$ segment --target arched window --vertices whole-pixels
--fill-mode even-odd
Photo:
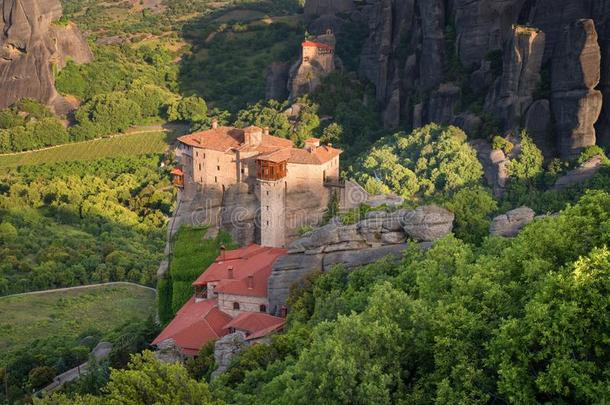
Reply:
[[[240,304],[238,302],[234,302],[233,305],[233,310],[240,310]]]
[[[262,304],[261,304],[259,308],[260,312],[265,313],[266,313],[267,309],[266,305]]]

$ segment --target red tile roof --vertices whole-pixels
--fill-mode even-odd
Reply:
[[[309,41],[305,41],[302,43],[302,47],[314,47],[331,50],[331,51],[334,50],[333,47],[327,44],[319,42]]]
[[[291,151],[291,156],[287,163],[300,164],[313,164],[317,165],[326,163],[341,154],[343,150],[324,145],[311,150],[293,148]]]
[[[182,176],[184,175],[183,171],[179,168],[174,168],[170,173],[171,175]]]
[[[266,313],[254,312],[243,312],[226,325],[226,327],[241,331],[246,332],[246,339],[248,340],[265,336],[284,327],[285,319],[273,316]]]
[[[205,300],[197,302],[193,296],[179,311],[176,316],[170,323],[151,344],[156,345],[168,339],[174,339],[177,345],[185,355],[195,356],[203,346],[210,341],[228,334],[227,323],[231,321],[231,317],[218,309],[217,303],[217,299]]]
[[[262,132],[262,128],[252,126],[241,129],[225,126],[216,128],[187,135],[178,138],[179,141],[185,144],[196,148],[216,150],[217,151],[226,152],[233,148],[243,150],[249,148],[256,150],[261,147],[264,151],[269,151],[278,148],[291,148],[293,144],[291,140],[263,134],[261,144],[255,146],[245,145],[245,132]]]
[[[254,244],[245,247],[240,249],[225,252],[224,256],[221,254],[193,284],[195,286],[204,286],[211,282],[216,282],[217,284],[215,291],[230,294],[263,297],[267,296],[267,282],[271,272],[271,267],[274,261],[279,257],[287,253],[287,249],[264,247]],[[249,286],[248,280],[251,275],[253,279],[252,287]],[[233,268],[233,278],[230,277],[229,268]]]
[[[328,146],[320,146],[311,150],[294,148],[293,142],[288,139],[262,134],[260,145],[251,145],[245,144],[245,132],[263,131],[260,127],[251,126],[243,129],[239,129],[231,127],[221,127],[188,135],[178,138],[180,142],[196,148],[209,149],[223,152],[227,152],[232,149],[236,149],[242,152],[254,152],[259,154],[258,159],[279,163],[283,161],[288,161],[288,163],[317,165],[326,163],[343,152],[339,149]],[[310,138],[306,141],[318,142],[318,138]]]

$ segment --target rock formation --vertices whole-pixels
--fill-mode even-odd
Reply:
[[[334,14],[348,12],[354,8],[354,4],[353,0],[306,0],[304,11],[306,16],[310,17],[317,16],[321,16],[329,14]]]
[[[555,143],[552,135],[552,119],[550,103],[547,99],[539,100],[532,103],[525,116],[524,127],[530,136],[541,151],[546,159],[552,158],[555,154]]]
[[[227,370],[234,356],[235,356],[244,349],[247,345],[244,334],[241,332],[236,332],[222,337],[215,342],[214,353],[215,362],[219,367],[212,373],[211,378],[214,379]]]
[[[288,87],[290,94],[289,99],[294,100],[298,97],[312,92],[320,85],[322,79],[332,73],[341,62],[335,55],[336,38],[329,27],[325,34],[320,35],[313,39],[304,41],[302,45],[302,54],[300,60],[295,63],[290,69],[289,74]]]
[[[61,69],[69,56],[77,62],[89,62],[92,58],[91,53],[77,28],[71,25],[63,28],[52,24],[61,17],[62,11],[59,0],[1,0],[0,5],[0,89],[0,108],[4,108],[23,98],[33,98],[49,104],[58,112],[65,112],[69,107],[56,91],[54,85],[53,65]]]
[[[554,190],[558,190],[570,187],[584,182],[592,178],[600,171],[603,166],[603,160],[601,156],[595,156],[586,162],[557,179],[557,180],[553,187]]]
[[[534,92],[540,79],[540,74],[545,46],[545,34],[539,30],[518,26],[512,28],[512,34],[505,46],[503,60],[503,75],[497,79],[496,85],[489,95],[486,102],[486,109],[491,112],[503,122],[504,130],[512,131],[520,127],[522,117],[525,113],[527,108],[532,104]]]
[[[595,145],[596,136],[594,126],[600,114],[602,105],[602,93],[595,89],[600,80],[600,69],[601,57],[595,25],[592,20],[580,20],[564,28],[562,37],[553,56],[552,65],[552,99],[551,103],[556,125],[558,141],[558,146],[561,156],[565,158],[575,158],[585,146]]]
[[[342,265],[348,268],[353,268],[372,263],[386,256],[400,257],[408,239],[419,242],[422,248],[429,247],[432,242],[445,236],[452,231],[454,216],[451,212],[436,206],[425,206],[412,210],[400,209],[394,212],[378,211],[371,212],[363,219],[354,225],[342,225],[334,221],[327,225],[317,229],[289,245],[289,254],[278,259],[274,264],[268,287],[268,293],[271,313],[279,314],[281,306],[285,304],[291,286],[305,276],[317,270],[326,271],[336,265]]]
[[[510,211],[505,214],[495,217],[490,226],[490,234],[494,236],[513,237],[517,235],[525,226],[533,221],[535,217],[535,212],[531,209],[527,207],[521,207]]]
[[[308,12],[311,27],[319,26],[318,21],[344,21],[363,25],[369,31],[360,55],[359,74],[374,85],[385,129],[398,129],[403,123],[414,128],[433,121],[458,125],[474,137],[480,129],[490,130],[484,121],[488,118],[498,121],[502,134],[528,129],[548,159],[559,151],[564,157],[574,157],[582,147],[595,141],[595,123],[599,144],[610,144],[610,2],[606,0],[368,0],[347,5],[334,0],[307,0]],[[595,29],[600,35],[602,74],[600,86],[588,80],[590,74],[600,70],[600,59],[595,46]],[[602,103],[599,90],[605,102],[605,109],[601,117],[598,110]],[[460,92],[449,91],[447,83],[455,83]],[[485,115],[480,113],[480,100],[486,100]],[[573,81],[578,69],[582,69],[585,75]],[[549,141],[547,134],[560,134]],[[544,81],[540,80],[541,72],[545,72]],[[313,17],[325,13],[321,20]],[[586,23],[579,23],[583,19],[591,19]],[[552,72],[552,77],[547,77],[546,72]]]

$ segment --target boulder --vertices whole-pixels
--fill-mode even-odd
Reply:
[[[521,207],[510,211],[505,214],[495,217],[490,226],[490,234],[493,236],[514,237],[520,232],[522,228],[533,221],[535,217],[535,212],[531,209],[527,207]]]
[[[502,169],[503,162],[507,162],[506,156],[504,154],[502,150],[492,150],[491,144],[487,140],[477,139],[469,142],[470,146],[477,151],[477,157],[484,169],[484,177],[486,182],[492,189],[493,194],[495,197],[499,197],[503,194],[506,181],[508,176]]]
[[[155,353],[155,357],[162,362],[169,363],[182,363],[185,359],[176,343],[174,339],[168,339],[163,341],[157,345],[157,350]]]
[[[551,104],[556,124],[560,154],[563,158],[568,159],[575,158],[585,147],[596,144],[596,137],[594,125],[597,121],[602,109],[602,93],[595,89],[600,80],[600,72],[601,54],[594,22],[586,19],[577,21],[565,27],[552,60],[552,97]]]
[[[211,375],[212,380],[216,378],[221,374],[228,369],[232,359],[248,345],[245,339],[245,335],[241,332],[236,332],[222,337],[215,342],[214,351],[214,355],[215,361],[218,367]]]
[[[554,190],[558,190],[570,187],[584,182],[594,177],[603,166],[603,160],[601,156],[595,156],[576,168],[570,171],[566,175],[559,177],[553,187]]]
[[[453,124],[463,130],[468,136],[470,138],[476,137],[479,133],[483,123],[482,119],[478,115],[471,113],[463,113],[454,117]]]
[[[419,207],[412,211],[408,211],[402,218],[402,225],[405,232],[410,238],[419,241],[434,241],[448,235],[453,229],[454,214],[443,208],[433,205]]]

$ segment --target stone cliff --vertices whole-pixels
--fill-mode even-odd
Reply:
[[[281,257],[275,262],[268,286],[268,294],[271,313],[279,314],[289,294],[291,286],[312,272],[328,270],[337,264],[352,268],[372,263],[386,256],[400,257],[406,246],[407,240],[418,242],[422,248],[429,247],[432,242],[450,233],[453,228],[454,215],[445,209],[435,206],[424,206],[413,210],[400,209],[394,212],[378,211],[371,212],[363,219],[354,225],[343,225],[334,221],[324,227],[316,229],[288,246],[289,254]]]
[[[574,157],[586,146],[596,143],[610,145],[610,5],[610,0],[372,0],[348,2],[328,0],[308,0],[305,14],[311,19],[310,27],[319,27],[318,21],[335,19],[334,26],[341,27],[337,20],[356,22],[368,30],[368,36],[362,47],[359,74],[375,85],[377,99],[383,110],[384,126],[389,129],[408,126],[417,126],[433,121],[457,125],[475,136],[485,121],[498,121],[500,132],[517,134],[521,129],[528,129],[547,157],[557,153],[566,158]],[[482,101],[485,114],[480,113]]]
[[[66,112],[70,107],[56,91],[54,85],[54,68],[62,69],[69,57],[77,63],[85,63],[91,61],[93,57],[85,40],[78,29],[73,25],[61,26],[53,24],[63,15],[60,0],[0,0],[0,89],[0,108],[4,108],[23,98],[33,98],[48,104],[60,113]]]

